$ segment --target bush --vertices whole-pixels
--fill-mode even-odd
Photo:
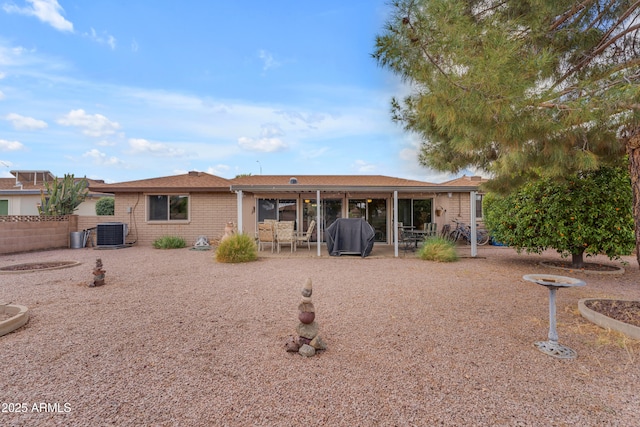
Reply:
[[[115,203],[113,197],[103,197],[97,201],[95,207],[96,215],[114,215],[115,209]]]
[[[226,239],[221,242],[216,250],[215,257],[216,261],[227,263],[236,263],[254,261],[258,259],[257,246],[253,238],[244,233],[237,233]]]
[[[420,259],[443,262],[450,262],[457,261],[458,257],[454,243],[447,239],[440,237],[431,237],[426,239],[423,245],[420,249],[417,255]]]
[[[161,249],[173,249],[182,248],[186,247],[186,242],[183,238],[176,236],[162,236],[154,241],[153,244],[154,248]]]

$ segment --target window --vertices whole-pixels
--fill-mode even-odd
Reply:
[[[432,222],[432,217],[431,213],[432,207],[432,199],[400,199],[398,202],[398,222],[402,222],[406,226],[411,226],[422,229],[424,223],[428,223]]]
[[[189,197],[186,195],[152,195],[148,197],[148,220],[151,221],[185,221],[189,219],[189,214],[188,210],[189,206]]]
[[[297,201],[294,199],[290,200],[286,199],[258,199],[257,203],[258,207],[258,222],[262,222],[266,219],[271,219],[281,221],[295,221],[297,217]]]
[[[476,202],[475,211],[476,209],[475,216],[477,218],[482,218],[483,214],[482,207],[483,195],[481,194],[476,193]]]
[[[0,215],[4,215],[4,216],[8,215],[8,200],[0,200]]]

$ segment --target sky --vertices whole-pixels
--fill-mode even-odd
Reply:
[[[391,11],[386,0],[325,0],[320,2],[241,0],[234,1],[116,0],[0,0],[0,177],[11,177],[10,170],[48,170],[58,177],[68,173],[112,183],[180,174],[195,170],[231,179],[239,174],[292,175],[385,175],[438,183],[457,177],[432,171],[417,164],[419,141],[391,120],[390,103],[392,96],[402,96],[407,90],[399,78],[378,65],[370,55]]]

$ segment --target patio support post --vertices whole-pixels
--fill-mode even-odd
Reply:
[[[477,239],[476,214],[476,199],[477,191],[470,191],[470,220],[471,240],[470,245],[471,243],[471,256],[476,258],[477,254]]]
[[[317,228],[316,226],[317,232],[317,256],[320,257],[321,255],[322,228],[321,215],[321,211],[320,190],[316,190],[316,200],[317,222],[316,220]]]
[[[243,214],[243,190],[238,190],[240,191],[236,191],[237,197],[237,227],[238,233],[242,233],[243,231],[243,224],[242,220]]]
[[[393,198],[393,221],[392,225],[393,229],[393,233],[394,239],[393,237],[394,251],[394,257],[399,257],[398,244],[398,231],[397,227],[398,221],[398,191],[394,189]]]

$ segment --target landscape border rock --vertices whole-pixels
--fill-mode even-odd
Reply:
[[[27,323],[29,319],[28,307],[16,304],[8,304],[0,303],[0,314],[7,314],[12,316],[7,319],[0,322],[0,336],[5,335],[21,327]]]
[[[36,272],[61,269],[68,268],[80,265],[82,263],[78,261],[44,261],[46,262],[41,262],[23,263],[5,266],[0,268],[0,274],[16,274]],[[22,269],[14,270],[11,268],[22,267],[26,267],[31,266],[35,267],[44,264],[51,264],[55,266],[42,268]]]
[[[588,301],[601,300],[607,300],[602,298],[588,298],[584,299],[579,299],[578,306],[579,311],[584,318],[601,327],[614,330],[623,334],[632,339],[640,340],[640,327],[619,321],[597,312],[587,307],[586,304]]]
[[[584,268],[580,269],[568,267],[562,267],[552,264],[552,262],[542,261],[541,260],[539,264],[545,267],[561,270],[569,272],[576,272],[588,274],[614,275],[620,275],[625,273],[625,269],[623,267],[606,265],[612,268],[612,270],[590,270]]]

